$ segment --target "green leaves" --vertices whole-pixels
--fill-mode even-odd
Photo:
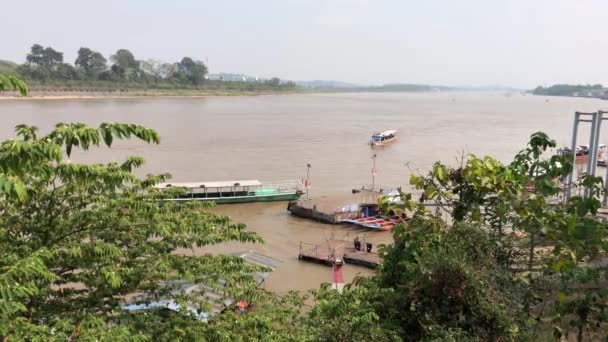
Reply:
[[[134,136],[148,143],[160,144],[160,136],[153,130],[145,128],[145,127],[133,124],[107,123],[102,123],[99,129],[100,133],[108,147],[110,147],[114,137],[122,139],[126,139]]]
[[[438,180],[440,184],[444,185],[446,184],[448,179],[447,178],[448,172],[447,167],[441,164],[437,163],[436,163],[433,168],[432,175]]]
[[[56,125],[54,130],[41,140],[47,139],[57,145],[61,146],[65,146],[66,154],[70,157],[73,147],[79,147],[84,150],[88,150],[90,146],[98,146],[102,140],[109,148],[115,139],[128,139],[134,136],[148,143],[160,143],[160,137],[154,130],[133,124],[111,123],[102,123],[99,128],[95,128],[89,127],[81,123],[77,123],[67,124],[61,123]]]
[[[10,76],[0,75],[0,92],[10,90],[18,90],[22,96],[26,96],[28,93],[28,89],[26,84],[22,81],[16,77]]]
[[[26,197],[26,190],[24,184],[14,177],[7,177],[1,174],[0,175],[0,194],[4,194],[5,196],[14,198],[20,201],[24,200]]]
[[[538,132],[531,135],[529,144],[507,166],[490,157],[466,156],[460,167],[450,168],[437,161],[427,175],[410,174],[410,184],[416,189],[422,191],[421,202],[431,202],[441,210],[451,213],[453,231],[461,224],[478,225],[479,230],[489,232],[495,248],[492,253],[486,253],[486,258],[502,268],[515,274],[509,279],[521,289],[520,305],[527,308],[526,320],[531,317],[535,303],[557,300],[556,309],[567,305],[582,294],[573,290],[582,284],[596,283],[601,273],[594,264],[603,265],[602,257],[608,250],[608,232],[604,223],[596,216],[601,206],[599,199],[603,197],[603,180],[599,177],[584,176],[576,181],[575,188],[593,189],[592,196],[582,197],[574,196],[566,203],[561,196],[562,181],[572,170],[572,155],[546,155],[556,143],[544,133]],[[420,261],[442,252],[436,248],[441,245],[445,235],[437,222],[440,218],[437,210],[435,215],[419,205],[415,218],[404,225],[393,229],[394,244],[384,248],[383,282],[395,287],[402,283],[405,288],[411,288],[413,279],[420,279],[412,270],[420,270]],[[427,316],[434,319],[452,307],[448,306]],[[594,310],[602,306],[591,300],[586,303]],[[498,273],[488,275],[484,282],[493,282]],[[599,315],[592,318],[602,322],[608,320],[608,316]],[[389,203],[383,211],[402,207]],[[429,305],[415,304],[416,313]],[[427,284],[419,287],[423,291],[433,287]],[[442,324],[432,325],[433,329],[441,330]],[[421,300],[428,300],[429,294],[420,296]],[[473,242],[467,249],[475,250]],[[449,244],[454,244],[456,239],[452,237]],[[451,256],[450,261],[461,256]],[[546,284],[544,290],[540,284]]]
[[[135,318],[122,310],[126,299],[145,292],[147,299],[185,300],[198,308],[209,307],[208,298],[193,294],[182,294],[177,284],[188,282],[204,285],[220,294],[256,301],[261,298],[252,273],[268,270],[246,264],[239,258],[188,253],[193,249],[224,242],[261,243],[262,239],[243,225],[232,223],[229,218],[206,211],[210,204],[194,202],[181,205],[173,203],[158,204],[165,194],[155,189],[154,185],[169,178],[167,174],[138,178],[134,173],[144,162],[143,158],[134,156],[124,161],[105,164],[87,164],[63,161],[63,153],[70,155],[75,147],[85,150],[103,143],[109,145],[117,139],[137,138],[150,143],[157,143],[161,140],[155,131],[133,124],[107,123],[95,128],[79,123],[60,123],[48,134],[40,136],[35,126],[20,125],[16,127],[17,139],[0,142],[0,265],[0,335],[27,340],[49,340],[52,330],[58,339],[76,338],[89,340],[121,336],[121,340],[148,337],[148,330],[134,329],[135,321],[142,319],[150,325],[160,319],[160,313],[148,312]],[[187,319],[188,309],[176,320]],[[27,315],[26,323],[18,320]]]
[[[4,254],[0,259],[0,321],[19,313],[27,310],[25,303],[31,298],[40,293],[40,289],[36,284],[41,281],[50,281],[58,278],[45,266],[43,258],[48,257],[49,253],[43,249],[22,258],[14,254]]]

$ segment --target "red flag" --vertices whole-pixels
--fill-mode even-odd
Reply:
[[[306,189],[310,189],[312,184],[311,185],[311,180],[307,179],[306,181],[305,179],[305,187]]]

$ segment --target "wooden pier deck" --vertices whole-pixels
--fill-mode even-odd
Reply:
[[[381,264],[381,260],[379,254],[373,251],[369,252],[365,251],[365,245],[363,242],[360,250],[356,250],[352,241],[336,239],[328,239],[326,242],[318,244],[311,244],[301,243],[300,248],[299,259],[301,260],[320,263],[331,267],[335,258],[341,258],[347,264],[352,264],[374,269]]]

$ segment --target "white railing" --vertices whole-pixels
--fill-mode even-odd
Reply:
[[[303,192],[304,188],[302,181],[294,180],[290,180],[288,181],[283,181],[268,183],[264,183],[260,186],[254,187],[250,187],[250,191],[265,190],[275,190],[275,193],[292,193],[299,190]]]

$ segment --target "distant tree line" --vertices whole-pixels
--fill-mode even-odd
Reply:
[[[578,94],[587,92],[592,91],[600,91],[605,90],[601,84],[589,85],[576,85],[562,84],[552,85],[553,86],[545,87],[539,86],[533,90],[533,94],[537,95],[556,96],[575,96]]]
[[[133,87],[178,88],[199,88],[208,83],[215,82],[207,80],[208,68],[203,62],[192,57],[183,57],[180,61],[172,63],[153,60],[138,60],[131,51],[121,48],[107,58],[101,53],[86,47],[80,47],[73,65],[65,61],[63,52],[58,51],[49,46],[45,47],[39,44],[34,44],[27,55],[25,63],[20,65],[5,61],[0,61],[0,68],[5,73],[12,71],[33,84],[37,84],[57,86],[78,84],[92,86],[104,84],[119,84]],[[278,77],[258,83],[265,88],[295,88],[295,83],[291,82],[283,83]],[[252,90],[250,84],[246,90]]]

